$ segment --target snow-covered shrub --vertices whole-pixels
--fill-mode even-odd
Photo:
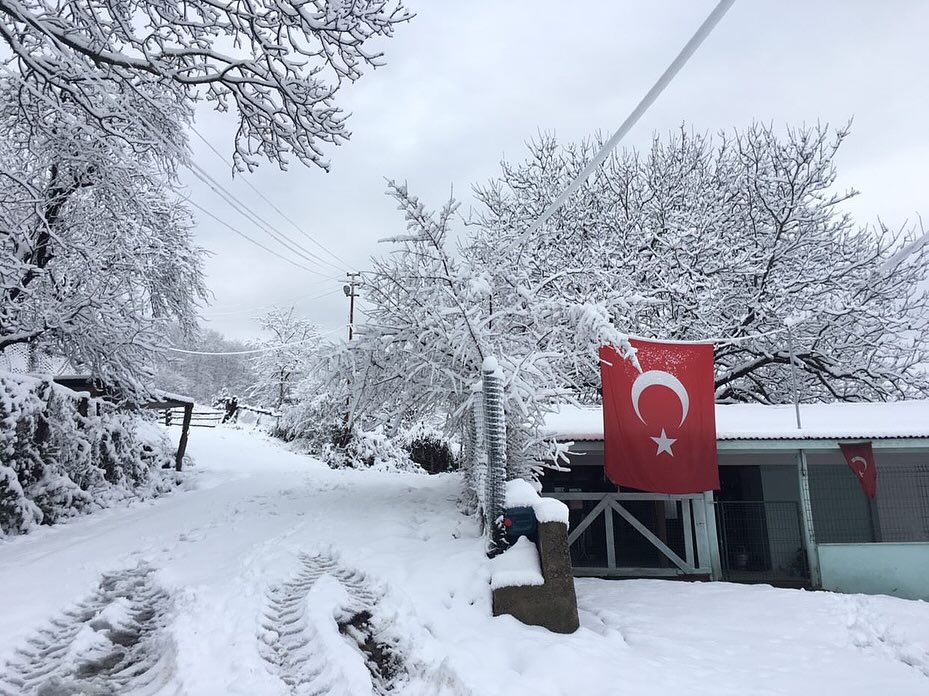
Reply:
[[[453,453],[454,445],[443,434],[440,430],[424,422],[419,422],[402,433],[402,445],[411,460],[422,467],[427,473],[434,474],[450,471],[457,468],[458,464]]]
[[[330,444],[325,446],[321,453],[323,460],[333,468],[364,468],[385,471],[422,471],[421,467],[411,459],[399,438],[387,437],[382,426],[372,431],[353,429],[345,444]]]
[[[369,468],[386,471],[422,471],[418,464],[411,460],[407,441],[404,436],[389,437],[381,427],[374,430],[365,430],[356,424],[349,429],[346,425],[346,400],[327,391],[313,392],[319,386],[317,382],[310,379],[298,388],[298,402],[284,409],[279,425],[272,434],[287,441],[296,443],[298,447],[317,456],[333,468]]]
[[[42,522],[43,514],[36,504],[28,499],[19,482],[16,471],[10,467],[0,465],[0,533],[5,533],[9,531],[27,531]]]
[[[299,399],[295,404],[284,409],[278,426],[272,434],[286,441],[298,441],[308,450],[315,453],[321,453],[326,446],[344,445],[347,441],[345,404],[343,400],[334,398],[329,392],[312,393],[311,388],[305,389],[301,387]]]
[[[50,381],[0,373],[0,533],[25,533],[39,524],[53,524],[61,519],[102,507],[116,500],[155,496],[169,489],[172,480],[161,471],[173,464],[172,448],[165,435],[152,423],[146,422],[141,415],[119,412],[112,404],[83,397]]]

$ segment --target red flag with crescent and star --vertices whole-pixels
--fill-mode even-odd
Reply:
[[[673,494],[692,494],[719,488],[715,415],[713,349],[712,344],[654,342],[634,339],[629,342],[635,350],[641,370],[608,345],[600,349],[604,425],[605,473],[614,484],[650,492]]]
[[[871,499],[876,497],[877,475],[871,441],[857,443],[840,443],[839,445],[848,465],[856,476],[866,496]]]

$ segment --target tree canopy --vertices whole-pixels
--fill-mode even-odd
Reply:
[[[341,84],[357,80],[366,68],[382,64],[382,54],[373,44],[392,35],[396,25],[411,18],[399,0],[360,0],[353,2],[261,0],[245,3],[219,3],[208,0],[153,2],[149,0],[0,0],[0,38],[11,51],[19,74],[25,82],[59,106],[74,105],[102,131],[144,148],[155,135],[147,131],[146,121],[157,118],[157,110],[127,111],[118,108],[111,95],[132,95],[139,102],[155,105],[166,96],[188,107],[202,98],[221,111],[234,110],[239,120],[234,156],[237,169],[252,169],[263,157],[284,166],[291,155],[303,163],[328,167],[323,149],[347,139],[346,117],[334,100]]]
[[[802,375],[802,397],[809,400],[882,400],[929,394],[924,366],[927,355],[929,249],[921,247],[900,265],[887,265],[897,251],[922,233],[916,226],[898,230],[856,224],[841,206],[855,192],[836,190],[834,157],[849,128],[803,127],[778,133],[773,127],[757,124],[746,130],[712,138],[682,130],[666,138],[656,138],[647,153],[628,151],[613,156],[576,192],[537,235],[497,262],[513,273],[527,273],[538,287],[535,303],[554,296],[605,304],[616,327],[632,335],[677,340],[714,339],[718,401],[789,402],[787,325],[791,325],[796,359]],[[584,166],[599,146],[598,140],[563,146],[550,136],[532,143],[525,162],[503,163],[501,176],[475,190],[482,206],[472,220],[472,232],[463,252],[466,259],[489,259],[520,239],[523,231]],[[595,362],[583,366],[589,398],[594,396],[598,373]]]
[[[5,134],[0,153],[0,348],[20,344],[66,357],[74,367],[136,388],[150,376],[151,352],[164,342],[169,321],[177,321],[187,331],[194,327],[197,303],[205,298],[199,251],[191,240],[192,218],[171,184],[171,160],[156,148],[137,152],[121,138],[101,137],[89,127],[84,113],[74,107],[54,109],[13,80],[0,78],[0,126]],[[24,109],[41,117],[42,129],[20,116]]]
[[[72,366],[136,390],[151,382],[153,355],[165,344],[174,325],[188,332],[196,325],[196,306],[205,299],[200,252],[191,241],[193,219],[176,184],[178,168],[190,164],[186,133],[198,102],[204,101],[220,111],[232,111],[239,122],[233,148],[233,167],[248,172],[264,159],[285,167],[290,159],[327,168],[325,149],[347,139],[346,116],[335,101],[339,86],[359,79],[366,68],[382,64],[379,44],[410,16],[399,0],[343,2],[267,0],[245,3],[215,3],[208,0],[153,2],[146,0],[0,0],[0,40],[8,50],[0,58],[0,124],[4,129],[0,159],[0,348],[23,344],[68,358]]]

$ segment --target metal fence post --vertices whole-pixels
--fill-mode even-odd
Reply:
[[[706,530],[707,542],[709,546],[709,560],[712,573],[711,578],[718,581],[723,579],[722,574],[722,566],[720,552],[719,536],[717,526],[717,517],[713,491],[707,491],[703,493],[703,504],[705,511]]]
[[[818,551],[812,515],[808,468],[805,452],[801,449],[798,453],[798,469],[800,496],[800,518],[801,528],[810,576],[810,581],[813,588],[821,588],[821,578]]]
[[[487,469],[485,477],[485,509],[486,521],[490,536],[488,554],[494,555],[502,551],[505,546],[500,522],[505,506],[506,456],[506,425],[503,401],[503,385],[497,361],[492,357],[487,357],[482,364],[484,439],[487,457]]]

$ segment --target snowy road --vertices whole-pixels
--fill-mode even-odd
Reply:
[[[474,523],[456,512],[458,478],[333,471],[246,430],[196,430],[191,441],[193,488],[153,502],[104,512],[0,544],[0,694],[75,694],[251,694],[452,694],[654,694],[677,688],[695,694],[792,694],[815,693],[922,695],[929,693],[929,607],[926,603],[707,583],[578,581],[582,629],[568,638],[521,625],[508,617],[490,618],[488,575]]]

